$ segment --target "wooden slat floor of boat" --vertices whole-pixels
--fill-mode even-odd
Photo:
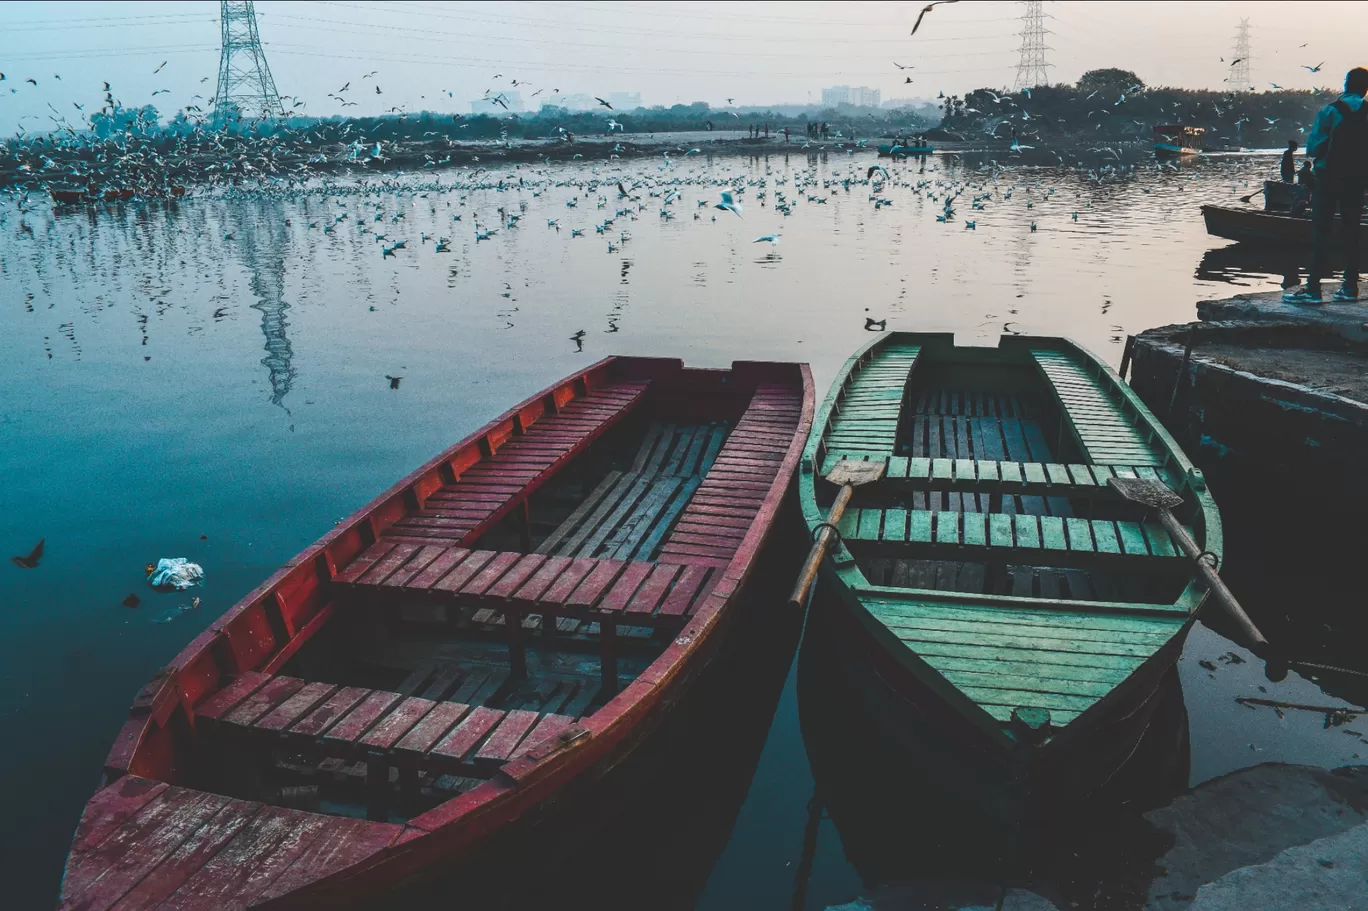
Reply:
[[[824,442],[831,449],[854,449],[892,454],[907,381],[920,350],[919,345],[890,345],[878,349],[868,363],[854,371],[839,397],[825,433]]]
[[[421,508],[400,519],[386,531],[385,535],[434,539],[434,543],[456,544],[470,540],[492,521],[525,496],[554,470],[623,417],[644,395],[647,383],[619,383],[600,387],[562,407],[557,413],[544,416],[503,445],[494,454],[470,467],[455,481],[431,494]]]
[[[245,801],[126,776],[101,790],[88,804],[66,865],[59,901],[62,909],[246,907],[327,875],[386,847],[399,835],[403,826],[328,816]]]
[[[1073,357],[1064,352],[1050,349],[1032,349],[1032,354],[1043,372],[1053,385],[1060,402],[1091,460],[1098,463],[1155,466],[1163,464],[1162,452],[1150,442],[1150,435],[1134,416],[1130,416],[1093,375]]]
[[[865,600],[866,609],[947,682],[999,721],[1008,721],[1014,708],[1041,708],[1050,711],[1054,725],[1063,726],[1113,690],[1184,628],[1189,619],[1181,611],[1167,617],[1150,613],[1092,612],[1070,609],[1040,609],[927,601],[885,601]]]
[[[622,560],[649,560],[713,464],[728,432],[724,424],[690,425],[654,424],[648,430],[629,470],[611,472],[537,548],[537,553],[573,557],[601,557]]]
[[[687,563],[723,568],[731,560],[754,521],[774,481],[775,472],[790,445],[801,417],[801,392],[786,386],[759,385],[747,408],[727,438],[715,460],[661,546],[659,560],[668,563]],[[680,608],[667,599],[661,611],[677,612]]]
[[[576,720],[589,703],[557,680],[546,680],[547,698],[526,700],[539,708],[496,709],[478,704],[493,695],[488,676],[469,676],[478,689],[460,685],[444,691],[449,699],[433,699],[387,691],[307,682],[290,677],[254,674],[229,697],[216,704],[214,715],[197,714],[201,721],[220,731],[227,729],[247,733],[286,747],[304,748],[342,758],[380,761],[397,752],[409,756],[422,768],[478,770],[495,759],[508,759],[518,748],[527,749]],[[430,674],[418,678],[417,688],[428,682]]]

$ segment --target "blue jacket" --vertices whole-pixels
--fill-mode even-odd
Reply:
[[[1328,164],[1328,155],[1331,137],[1335,128],[1342,122],[1343,116],[1333,103],[1323,108],[1317,115],[1306,145],[1306,154],[1313,159],[1313,170],[1319,175],[1324,172]],[[1364,103],[1364,96],[1346,93],[1340,97],[1353,111],[1358,111]]]

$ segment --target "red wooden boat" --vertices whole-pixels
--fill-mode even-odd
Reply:
[[[661,721],[716,653],[803,450],[814,407],[807,365],[737,361],[730,370],[688,369],[675,360],[612,357],[530,398],[424,465],[307,549],[211,625],[138,694],[75,833],[61,889],[61,908],[335,907],[360,903],[446,869],[585,787],[625,758]]]

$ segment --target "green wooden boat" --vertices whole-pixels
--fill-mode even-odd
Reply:
[[[1193,565],[1154,516],[1118,495],[1107,483],[1112,476],[1160,480],[1185,499],[1174,512],[1202,548],[1220,558],[1220,516],[1200,474],[1135,394],[1099,359],[1069,340],[1004,336],[996,348],[955,346],[951,335],[888,332],[860,350],[846,363],[816,418],[799,474],[800,500],[810,531],[818,532],[838,489],[824,477],[841,460],[881,461],[886,467],[882,479],[859,487],[839,524],[840,539],[821,567],[820,586],[832,595],[814,608],[835,612],[876,723],[894,735],[924,738],[928,723],[968,751],[971,767],[1030,783],[1037,794],[1084,793],[1110,779],[1142,741],[1206,589],[1194,581]]]

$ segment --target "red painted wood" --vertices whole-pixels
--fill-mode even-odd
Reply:
[[[541,596],[538,600],[543,603],[554,604],[563,604],[583,579],[593,570],[598,562],[594,560],[581,558],[572,561],[558,576],[555,581]]]
[[[530,750],[549,739],[559,734],[573,723],[574,719],[568,716],[549,714],[542,717],[531,731],[511,754],[510,759],[517,759],[526,755]]]
[[[514,552],[500,552],[491,560],[461,588],[461,593],[470,596],[477,596],[482,594],[497,581],[516,563],[524,556],[520,553]]]
[[[683,569],[674,587],[661,605],[659,613],[666,616],[681,616],[686,614],[698,596],[710,573],[710,569],[690,565]]]
[[[280,676],[274,678],[222,717],[223,723],[244,726],[249,726],[281,702],[293,695],[305,685],[305,681],[296,678]]]
[[[614,613],[623,611],[638,588],[655,567],[653,563],[633,562],[626,568],[612,588],[603,598],[598,607],[599,612]]]
[[[479,705],[475,709],[434,747],[430,751],[430,755],[459,761],[463,759],[504,716],[504,712]]]
[[[650,614],[658,607],[675,579],[681,571],[679,565],[657,564],[628,603],[626,609],[628,614]]]
[[[273,655],[269,661],[262,667],[261,672],[267,675],[274,675],[283,667],[285,663],[325,625],[331,617],[335,604],[331,602],[322,606],[304,626],[298,630],[290,641]]]
[[[524,710],[515,710],[509,712],[473,757],[475,762],[502,762],[510,758],[516,748],[523,738],[538,720],[539,712]]]
[[[448,550],[440,545],[423,545],[403,567],[393,573],[382,583],[386,586],[395,587],[402,587],[406,585]]]
[[[84,852],[98,843],[115,829],[141,810],[168,787],[165,783],[130,775],[123,777],[97,792],[88,803],[77,826],[73,839],[72,852]]]
[[[288,868],[332,821],[328,817],[275,807],[266,807],[237,832],[227,844],[186,881],[177,892],[158,908],[168,911],[224,907],[226,902],[250,901]]]
[[[424,754],[456,725],[455,724],[471,709],[468,705],[450,702],[440,702],[397,742],[395,746],[396,751],[418,754]]]
[[[357,687],[343,687],[320,706],[290,728],[291,733],[310,736],[319,736],[372,691]]]
[[[428,713],[437,705],[431,700],[410,696],[397,705],[390,713],[358,741],[363,745],[380,749],[388,749],[393,745]]]
[[[346,583],[352,583],[369,570],[396,546],[392,543],[381,540],[372,545],[352,561],[337,577],[336,581]]]
[[[543,564],[547,558],[541,554],[522,555],[519,560],[493,585],[483,592],[485,596],[491,598],[510,598]]]
[[[336,692],[338,687],[332,684],[313,682],[307,684],[294,694],[261,717],[253,725],[259,729],[276,731],[283,730],[320,705]]]
[[[229,800],[209,819],[186,838],[178,847],[148,871],[119,901],[115,907],[119,911],[137,911],[156,907],[195,874],[264,809],[264,804],[238,800]]]
[[[383,691],[373,691],[363,699],[335,725],[324,734],[324,740],[342,743],[354,742],[362,736],[402,698],[399,694]]]
[[[198,717],[216,719],[224,715],[242,701],[273,679],[268,675],[255,672],[249,672],[241,675],[232,682],[215,693],[195,708],[195,712]]]
[[[531,578],[518,589],[513,596],[515,600],[524,601],[538,601],[544,593],[555,581],[573,562],[572,558],[560,556],[552,556],[547,558]]]
[[[283,897],[325,877],[353,866],[381,851],[395,840],[402,830],[402,826],[355,819],[334,818],[275,880],[255,897],[259,903]]]
[[[473,552],[459,565],[429,588],[433,591],[457,591],[487,564],[497,556],[496,552],[487,550],[479,550]]]
[[[470,554],[469,550],[457,547],[449,547],[436,559],[423,570],[409,580],[407,587],[422,590],[428,589]]]
[[[419,550],[418,544],[401,543],[396,545],[367,571],[356,580],[362,584],[380,584],[401,566]]]
[[[215,815],[229,801],[227,797],[172,787],[164,792],[140,812],[88,851],[70,856],[64,876],[59,908],[102,908],[114,904],[196,830]]]
[[[600,560],[564,602],[571,606],[592,607],[629,564],[625,561],[611,560]]]

